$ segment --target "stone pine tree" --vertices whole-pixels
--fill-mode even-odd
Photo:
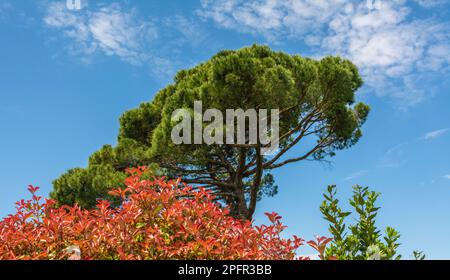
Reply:
[[[96,198],[108,198],[107,192],[113,187],[120,185],[124,178],[124,169],[137,166],[151,166],[156,174],[171,177],[182,177],[185,182],[212,190],[219,200],[227,203],[233,216],[251,219],[255,211],[257,202],[264,196],[273,196],[278,192],[271,172],[288,164],[309,160],[324,160],[335,155],[336,151],[348,148],[357,143],[362,135],[361,128],[369,113],[369,107],[362,103],[355,103],[355,94],[363,83],[357,68],[352,62],[336,57],[328,57],[318,60],[273,51],[268,47],[255,45],[238,50],[221,51],[209,60],[191,69],[180,71],[170,85],[158,92],[151,102],[141,104],[139,108],[124,113],[120,120],[120,129],[117,147],[105,146],[91,156],[88,168],[70,170],[55,181],[52,197],[62,204],[77,203],[86,208],[94,207]],[[279,109],[279,148],[274,155],[266,156],[261,151],[263,147],[262,143],[238,145],[216,144],[190,144],[176,145],[171,138],[172,129],[177,124],[171,117],[176,109],[184,108],[192,110],[195,101],[202,101],[204,109],[213,108],[220,110],[225,115],[227,109]]]

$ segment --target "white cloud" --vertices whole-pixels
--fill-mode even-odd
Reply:
[[[450,180],[450,174],[446,174],[448,175],[444,175],[443,178],[448,179]]]
[[[56,38],[65,37],[66,49],[71,56],[80,58],[83,62],[91,62],[96,55],[102,55],[118,57],[123,61],[135,65],[147,65],[152,73],[159,77],[167,77],[174,74],[177,64],[183,63],[177,51],[184,45],[195,47],[201,44],[208,37],[199,26],[189,18],[178,15],[168,18],[143,18],[136,8],[120,5],[118,3],[106,4],[99,3],[93,7],[85,7],[78,11],[68,10],[64,2],[51,2],[47,7],[44,22],[50,29],[56,31]]]
[[[103,7],[96,11],[92,12],[85,9],[81,11],[74,12],[68,9],[64,3],[58,2],[54,2],[49,5],[46,17],[43,19],[47,26],[61,30],[65,36],[73,40],[74,44],[70,45],[71,54],[82,55],[86,58],[98,52],[111,56],[114,55],[129,63],[135,64],[139,64],[149,59],[143,53],[144,46],[141,44],[147,40],[154,39],[157,35],[156,29],[151,21],[145,21],[137,20],[135,11],[124,11],[118,4],[113,4]]]
[[[447,133],[450,129],[446,128],[447,129],[442,129],[433,131],[426,133],[423,137],[424,140],[433,140],[438,138],[442,136]]]
[[[266,37],[273,40],[287,36],[293,36],[307,33],[315,28],[319,28],[341,9],[346,6],[346,0],[303,0],[299,1],[293,0],[253,0],[249,1],[231,0],[202,0],[202,9],[196,12],[204,19],[211,19],[217,24],[226,28],[239,30],[246,33],[261,34]]]
[[[369,172],[366,170],[361,170],[363,171],[359,171],[351,174],[347,177],[343,179],[346,181],[348,181],[356,179],[361,177],[362,176],[363,176]]]
[[[405,0],[394,0],[388,1],[376,0],[375,5],[368,5],[366,1],[320,0],[288,0],[214,1],[204,0],[198,14],[205,19],[210,19],[220,26],[242,32],[261,35],[271,42],[278,42],[286,38],[305,42],[317,55],[337,54],[350,59],[358,65],[367,85],[379,96],[388,96],[397,101],[404,108],[418,103],[431,94],[429,88],[424,88],[421,82],[429,77],[430,72],[441,73],[450,65],[450,27],[431,19],[415,19]],[[436,5],[441,1],[434,1]]]
[[[429,89],[425,90],[419,82],[432,70],[439,71],[449,64],[447,47],[449,42],[445,36],[447,29],[442,25],[430,20],[418,20],[408,21],[407,18],[410,13],[409,8],[394,1],[392,2],[383,2],[378,9],[370,10],[363,5],[357,6],[352,14],[339,14],[332,20],[329,31],[322,41],[320,49],[328,53],[337,53],[354,61],[360,68],[366,82],[378,96],[388,96],[396,100],[403,108],[419,103],[430,93]]]

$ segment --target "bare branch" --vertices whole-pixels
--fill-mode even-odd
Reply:
[[[304,155],[300,157],[289,159],[277,164],[272,164],[266,167],[268,169],[275,169],[283,166],[287,164],[304,160],[308,159],[309,157],[319,150],[323,148],[332,143],[333,142],[327,143],[323,140],[328,140],[328,139],[330,135],[329,135],[322,140],[311,150]]]

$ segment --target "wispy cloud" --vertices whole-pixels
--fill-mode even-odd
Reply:
[[[91,11],[87,9],[75,12],[67,9],[65,3],[59,2],[53,2],[48,6],[47,13],[44,19],[45,24],[51,28],[62,31],[63,36],[72,40],[68,47],[71,55],[83,56],[83,59],[88,60],[94,54],[99,52],[111,56],[116,56],[127,62],[134,64],[141,63],[149,59],[143,53],[143,48],[142,43],[148,40],[154,39],[157,35],[156,29],[151,21],[146,21],[136,20],[136,11],[125,11],[122,7],[117,4],[112,4],[101,8],[95,11]]]
[[[0,0],[0,23],[6,22],[9,24],[11,24],[25,28],[32,27],[36,25],[36,20],[32,14],[17,5],[17,1],[7,0]]]
[[[427,140],[433,140],[438,138],[444,135],[445,134],[450,131],[449,127],[444,129],[441,129],[429,132],[424,135],[422,139]]]
[[[172,40],[172,44],[176,43],[188,44],[195,48],[200,46],[204,41],[208,39],[208,36],[204,29],[198,24],[200,23],[194,20],[194,19],[179,15],[174,16],[169,18],[164,18],[162,21],[162,25],[166,27],[171,27],[173,31],[179,34],[172,34]]]
[[[409,142],[405,142],[397,145],[387,150],[380,160],[378,167],[385,168],[398,168],[402,166],[406,163],[405,154],[405,150],[409,144]]]
[[[349,176],[343,179],[346,181],[348,181],[356,179],[361,177],[368,173],[368,170],[362,170],[357,172],[356,172],[349,175]]]
[[[191,22],[189,18],[177,14],[171,18],[146,18],[140,15],[138,9],[116,3],[105,4],[101,2],[77,11],[68,10],[64,2],[50,2],[47,7],[44,22],[47,27],[54,31],[57,38],[64,38],[66,43],[66,50],[70,56],[77,57],[86,62],[90,62],[98,55],[116,57],[127,63],[138,66],[147,65],[155,75],[167,76],[172,75],[177,65],[176,50],[186,45],[200,44],[207,36],[204,32],[199,31],[199,26]]]
[[[418,4],[426,8],[430,8],[434,7],[448,3],[449,3],[449,0],[415,0]]]
[[[282,38],[306,34],[312,31],[320,32],[322,27],[344,7],[346,1],[341,0],[319,1],[304,0],[296,1],[270,0],[265,0],[261,1],[257,0],[244,1],[240,0],[231,1],[223,0],[202,0],[202,9],[197,11],[198,15],[205,19],[211,19],[218,25],[230,29],[234,29],[241,32],[262,35],[272,41]]]
[[[339,54],[352,60],[359,66],[367,84],[379,96],[387,96],[398,102],[404,108],[418,103],[432,93],[430,88],[422,87],[424,80],[433,78],[430,73],[442,73],[450,63],[450,30],[447,23],[440,22],[432,18],[426,19],[413,17],[411,9],[404,0],[379,1],[373,6],[367,5],[367,1],[346,1],[342,0],[320,1],[304,0],[292,1],[272,0],[228,1],[222,0],[218,1],[202,0],[202,8],[197,12],[202,18],[211,20],[222,27],[265,37],[268,41],[277,42],[286,38],[293,40],[300,40],[309,45],[314,53],[322,55],[331,54]],[[433,5],[443,4],[440,1],[434,1]],[[422,5],[431,6],[422,1],[417,2]]]
[[[448,175],[444,175],[443,178],[448,179],[450,180],[450,174],[446,174]]]

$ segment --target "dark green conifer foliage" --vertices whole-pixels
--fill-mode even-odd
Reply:
[[[349,61],[336,57],[328,57],[318,60],[272,51],[269,47],[255,45],[235,51],[221,51],[209,60],[191,69],[180,71],[170,85],[158,92],[153,100],[125,113],[121,118],[117,147],[106,146],[92,155],[87,169],[72,169],[55,181],[52,196],[61,203],[71,204],[76,202],[85,207],[93,207],[96,198],[108,198],[107,192],[111,187],[119,185],[124,176],[124,170],[129,167],[151,165],[156,172],[172,177],[182,176],[187,183],[204,186],[214,191],[219,199],[231,206],[232,215],[250,219],[255,211],[257,201],[264,196],[274,196],[277,192],[274,178],[270,172],[287,164],[305,160],[322,160],[334,156],[336,151],[348,148],[357,143],[362,135],[361,128],[369,113],[369,107],[362,103],[355,104],[355,94],[362,84],[362,80],[355,65]],[[171,119],[173,111],[180,108],[192,109],[196,100],[202,100],[204,110],[215,107],[225,115],[226,109],[280,109],[280,149],[274,156],[264,156],[261,152],[262,145],[175,145],[171,140],[171,131],[175,124]],[[294,152],[295,145],[302,147]]]

